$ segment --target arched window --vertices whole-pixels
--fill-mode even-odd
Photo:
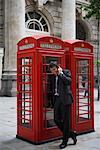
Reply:
[[[43,16],[39,13],[34,11],[35,12],[29,12],[25,14],[25,18],[26,28],[30,29],[31,30],[35,30],[43,32],[50,32],[49,24],[45,17]]]
[[[76,38],[82,40],[86,40],[86,32],[82,24],[77,20],[76,23]]]

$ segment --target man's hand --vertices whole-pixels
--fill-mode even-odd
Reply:
[[[62,69],[59,65],[58,72],[58,76],[60,73],[64,73],[62,71]]]

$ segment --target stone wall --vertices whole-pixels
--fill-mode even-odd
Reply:
[[[58,3],[56,0],[55,2],[49,3],[46,5],[45,4],[45,9],[47,9],[49,13],[50,13],[53,18],[54,24],[53,29],[54,27],[54,31],[53,35],[56,36],[61,37],[61,28],[62,14],[62,4],[59,0]]]
[[[97,20],[93,18],[91,18],[90,21],[90,23],[92,27],[92,32],[91,41],[90,41],[92,44],[94,48],[94,74],[96,77],[97,73],[97,69],[96,65],[97,57],[97,51],[99,50],[100,51],[98,48],[98,37],[97,33],[98,35],[97,26]],[[99,58],[100,60],[100,55]]]

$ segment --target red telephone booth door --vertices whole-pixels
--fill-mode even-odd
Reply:
[[[75,105],[76,105],[75,108],[74,118],[75,124],[75,128],[78,133],[93,131],[94,129],[94,123],[93,125],[94,120],[93,115],[94,117],[93,111],[94,113],[93,106],[93,57],[91,56],[85,56],[87,57],[81,56],[75,56],[75,61],[74,59],[75,65],[75,76],[76,74],[75,79],[76,84],[75,93],[75,98],[76,96],[75,102],[76,100]]]
[[[21,53],[23,54],[18,54],[17,61],[17,92],[18,90],[17,99],[17,134],[19,137],[23,137],[23,138],[28,140],[33,139],[34,135],[34,132],[32,132],[33,128],[33,112],[32,114],[33,108],[33,101],[34,97],[33,93],[35,93],[34,88],[32,88],[32,84],[34,83],[34,78],[33,74],[34,66],[34,53]]]
[[[40,79],[40,83],[39,88],[40,86],[39,94],[41,97],[39,98],[41,103],[40,106],[40,111],[39,109],[40,115],[40,124],[40,129],[41,133],[39,138],[43,140],[50,140],[61,137],[61,135],[62,135],[60,131],[56,126],[54,122],[54,115],[52,104],[52,100],[50,88],[50,78],[52,75],[49,69],[49,63],[54,62],[58,64],[63,68],[65,68],[65,55],[63,49],[61,53],[61,51],[59,52],[49,51],[47,53],[42,51],[43,52],[40,52],[38,57],[39,59],[39,63],[40,65],[38,69],[38,72],[40,72],[38,79]]]

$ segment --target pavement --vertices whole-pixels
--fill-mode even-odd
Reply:
[[[57,150],[59,149],[59,145],[61,142],[61,140],[59,140],[51,142],[45,144],[37,145],[31,144],[29,143],[16,138],[16,131],[17,125],[16,116],[16,102],[17,98],[15,97],[0,97],[0,150]],[[98,90],[94,89],[94,109],[95,115],[94,120],[95,128],[95,132],[93,132],[77,136],[78,141],[76,145],[70,145],[70,143],[72,143],[71,139],[69,140],[68,145],[64,150],[100,150],[100,101],[98,101],[96,100],[97,96],[97,91]]]

